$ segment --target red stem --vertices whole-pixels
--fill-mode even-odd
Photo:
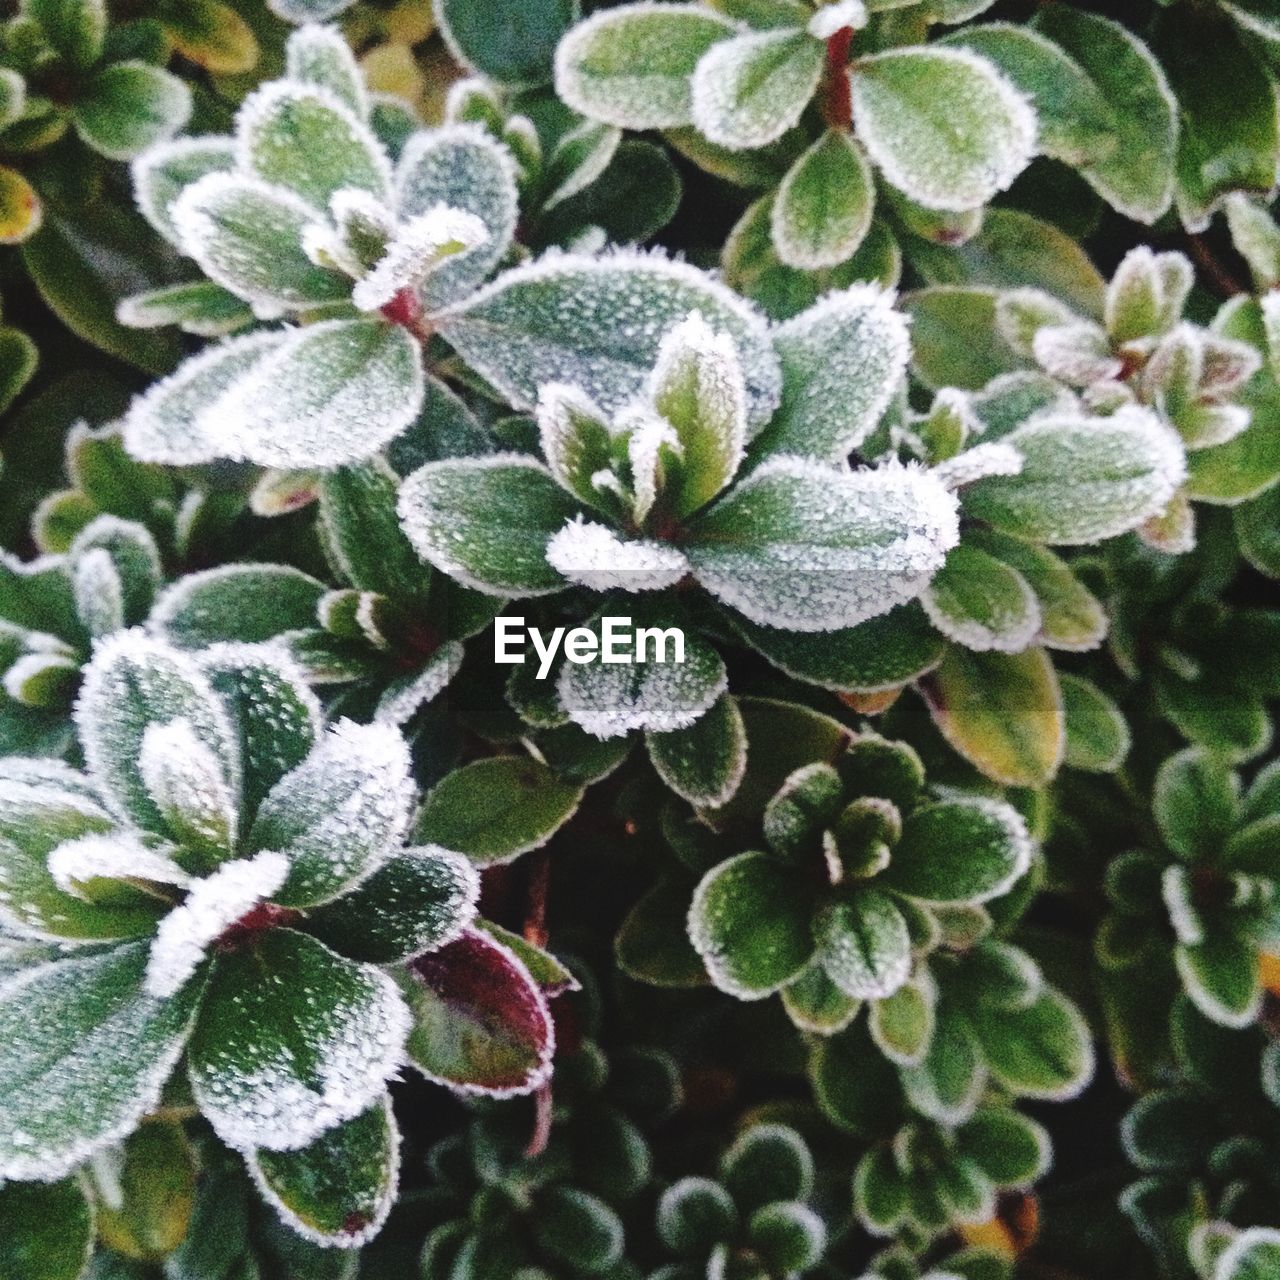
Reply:
[[[848,76],[848,66],[854,31],[850,26],[834,33],[827,41],[826,64],[822,102],[823,116],[830,127],[836,129],[849,129],[852,123],[851,89]]]

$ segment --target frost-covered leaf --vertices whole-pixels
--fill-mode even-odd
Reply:
[[[329,901],[376,870],[398,846],[408,827],[413,794],[408,747],[397,730],[384,725],[358,725],[344,719],[330,728],[307,758],[274,786],[262,802],[248,840],[253,849],[271,849],[284,853],[291,865],[289,879],[272,899],[282,905],[308,907]]]
[[[212,749],[199,739],[189,719],[179,718],[148,723],[142,735],[138,766],[149,796],[175,841],[200,852],[202,859],[214,863],[230,853],[237,835],[238,797],[232,791],[222,763]]]
[[[250,859],[231,859],[204,879],[194,881],[186,898],[163,919],[152,943],[144,986],[147,995],[160,999],[175,996],[194,976],[214,944],[234,924],[277,891],[288,876],[289,863],[282,855],[267,850]]]
[[[1242,193],[1236,193],[1227,197],[1224,203],[1227,223],[1233,245],[1248,264],[1256,289],[1263,292],[1273,288],[1280,282],[1280,228],[1262,203]]]
[[[172,218],[173,205],[184,190],[209,173],[230,171],[234,165],[234,149],[232,138],[213,135],[194,138],[183,138],[155,145],[136,158],[131,167],[135,199],[140,210],[149,223],[173,245],[182,248],[181,236]]]
[[[431,311],[466,296],[485,279],[510,248],[520,211],[515,162],[509,150],[477,125],[450,125],[436,130],[417,132],[407,144],[396,169],[395,188],[397,211],[402,219],[413,218],[440,204],[477,217],[487,230],[487,238],[469,253],[441,266],[423,283],[422,296],[425,307]]]
[[[608,527],[578,517],[564,525],[546,544],[547,563],[569,581],[596,591],[620,590],[630,592],[661,590],[674,585],[689,572],[689,564],[681,551],[671,544],[642,539],[634,540],[622,538]]]
[[[698,806],[717,807],[727,802],[740,783],[746,767],[747,749],[745,726],[732,698],[722,695],[704,715],[688,728],[647,734],[646,744],[651,761],[664,782],[681,797]]]
[[[1095,1062],[1092,1040],[1084,1019],[1074,1005],[1056,990],[1046,990],[1024,1009],[1004,1010],[999,1019],[972,1018],[971,1025],[981,1045],[988,1070],[1000,1084],[1018,1096],[1056,1100],[1076,1097],[1092,1078]]]
[[[384,965],[432,951],[455,940],[474,919],[480,881],[470,861],[440,847],[428,846],[403,850],[391,858],[349,894],[310,913],[307,928],[322,941],[351,958]]]
[[[177,999],[158,1001],[144,994],[142,986],[148,947],[136,941],[85,959],[62,960],[26,971],[0,987],[0,1143],[0,1170],[6,1178],[52,1180],[70,1171],[98,1150],[123,1138],[158,1101],[162,1086],[183,1050],[198,995],[194,986]]]
[[[1222,930],[1209,933],[1196,944],[1181,943],[1174,948],[1174,960],[1185,991],[1198,1010],[1213,1022],[1232,1028],[1243,1028],[1255,1021],[1261,1008],[1264,994],[1254,945]]]
[[[285,67],[287,78],[293,81],[326,89],[335,95],[360,119],[367,119],[370,105],[363,76],[350,46],[337,28],[308,24],[292,33],[285,44]]]
[[[921,686],[934,719],[946,740],[984,774],[1006,785],[1037,787],[1052,779],[1061,763],[1065,740],[1061,695],[1052,663],[1043,649],[1031,648],[1015,655],[996,652],[978,653],[952,645],[940,665]]]
[[[144,329],[178,325],[184,332],[204,337],[221,337],[251,325],[254,318],[252,310],[245,302],[213,281],[204,281],[168,286],[127,297],[117,306],[117,318],[122,325]]]
[[[827,297],[774,330],[774,345],[782,365],[782,404],[762,436],[762,446],[770,453],[803,455],[830,462],[841,461],[874,430],[904,376],[911,349],[905,318],[892,308],[892,296],[873,285],[857,285]]]
[[[755,623],[798,631],[828,631],[855,625],[918,595],[958,537],[955,500],[926,473],[897,468],[843,473],[797,458],[776,457],[761,467],[693,524],[685,550],[702,585]]]
[[[565,580],[546,562],[547,541],[579,512],[574,501],[536,460],[520,454],[500,454],[482,459],[452,459],[429,463],[403,481],[398,507],[406,535],[422,557],[471,588],[493,595],[516,596],[544,594],[562,589]]]
[[[498,756],[472,762],[447,775],[426,795],[414,825],[413,838],[463,853],[480,866],[504,862],[545,844],[576,811],[584,788],[556,777],[543,763],[516,756]]]
[[[549,1077],[555,1045],[554,1027],[545,997],[521,960],[509,949],[481,930],[468,929],[456,940],[409,963],[399,981],[414,1016],[407,1048],[409,1063],[431,1079],[461,1092],[506,1097],[530,1092]]]
[[[150,614],[149,627],[183,649],[199,649],[224,641],[252,643],[270,640],[283,632],[315,626],[317,606],[326,589],[322,582],[289,565],[232,563],[181,577],[162,592]]]
[[[1004,894],[1029,867],[1032,847],[1025,822],[1013,807],[998,801],[974,796],[946,800],[920,807],[905,820],[901,839],[893,850],[889,866],[877,881],[910,897],[931,903],[982,902]]]
[[[749,424],[758,431],[776,406],[779,386],[778,366],[761,319],[752,308],[718,282],[686,264],[653,255],[619,252],[599,259],[571,254],[553,255],[512,270],[438,318],[439,331],[473,367],[506,396],[516,408],[532,409],[541,384],[558,383],[578,387],[608,414],[619,412],[641,389],[656,359],[660,340],[667,330],[697,310],[712,329],[732,336],[747,379]]]
[[[789,267],[810,271],[839,265],[853,255],[869,231],[875,203],[874,178],[862,147],[846,130],[830,129],[793,163],[781,182],[771,212],[771,239],[780,260]]]
[[[192,111],[192,94],[186,83],[166,70],[141,61],[127,60],[114,63],[96,74],[74,106],[73,115],[77,131],[84,142],[95,151],[113,160],[128,160],[152,145],[168,139],[185,125]]]
[[[203,414],[206,409],[221,398],[236,381],[251,371],[260,359],[279,348],[288,335],[283,331],[259,331],[215,344],[185,361],[173,374],[154,383],[146,392],[134,399],[123,421],[123,438],[129,453],[142,461],[172,465],[187,465],[211,461],[218,456],[221,445],[217,435],[222,424]]]
[[[174,201],[168,214],[178,233],[182,249],[195,260],[207,276],[247,301],[260,306],[301,309],[347,299],[351,283],[344,277],[316,265],[303,250],[303,233],[318,213],[305,199],[286,189],[245,174],[213,172],[186,187]]]
[[[1078,676],[1064,673],[1060,677],[1063,700],[1066,739],[1064,761],[1068,767],[1096,772],[1114,772],[1121,767],[1132,743],[1125,717],[1114,702],[1092,683]]]
[[[669,461],[664,478],[664,506],[676,519],[683,519],[710,501],[731,482],[742,460],[747,428],[746,386],[734,341],[726,334],[714,331],[697,311],[663,337],[646,391],[654,409],[673,427],[678,445],[677,456]]]
[[[1185,255],[1175,252],[1155,253],[1147,245],[1139,245],[1127,253],[1116,269],[1107,287],[1104,317],[1108,334],[1114,343],[1124,343],[1163,334],[1172,329],[1180,318],[1195,281],[1193,265]]]
[[[683,3],[663,4],[639,3],[602,11],[574,27],[561,41],[555,58],[555,84],[557,95],[572,108],[593,119],[632,130],[678,127],[693,122],[690,81],[701,57],[711,46],[736,32],[735,23],[703,5]]]
[[[247,99],[237,113],[236,152],[238,166],[247,174],[295,193],[317,209],[325,209],[336,191],[355,188],[385,198],[391,190],[390,162],[372,132],[330,89],[280,79],[266,84]]]
[[[399,1133],[388,1101],[384,1099],[362,1114],[329,1129],[303,1148],[286,1151],[255,1150],[245,1154],[249,1170],[258,1189],[291,1229],[319,1245],[356,1249],[380,1230],[396,1197],[399,1163]]]
[[[549,210],[583,191],[604,174],[617,152],[622,137],[621,130],[616,127],[588,121],[570,130],[563,135],[547,159],[546,168],[542,175],[543,188],[542,209]]]
[[[1211,1280],[1265,1280],[1280,1264],[1280,1233],[1268,1227],[1254,1226],[1240,1231],[1217,1258]]]
[[[975,651],[996,650],[1016,653],[1028,647],[1040,632],[1041,620],[1038,602],[1029,584],[1017,571],[986,552],[962,543],[950,552],[942,569],[933,578],[920,599],[931,621],[946,637]]]
[[[28,0],[23,11],[24,16],[35,21],[44,38],[54,51],[80,72],[93,66],[103,54],[108,24],[108,14],[105,0]]]
[[[1102,89],[1066,51],[1032,28],[999,22],[962,29],[944,39],[943,44],[960,45],[988,59],[1032,102],[1037,116],[1039,151],[1066,164],[1081,165],[1104,160],[1118,147],[1118,120]]]
[[[713,143],[734,150],[762,147],[778,139],[798,121],[818,86],[825,60],[825,46],[802,30],[782,29],[741,35],[714,44],[697,63],[691,83],[691,119],[698,131]]]
[[[152,797],[141,763],[143,742],[149,726],[183,719],[216,761],[230,794],[238,794],[241,765],[237,740],[222,703],[193,658],[137,631],[122,632],[100,643],[84,672],[84,680],[75,712],[80,741],[88,767],[111,807],[146,830],[163,834],[168,829],[165,814]]]
[[[113,824],[80,775],[70,784],[56,777],[45,778],[32,769],[14,770],[13,765],[33,762],[12,761],[0,802],[0,866],[3,870],[4,897],[0,899],[0,916],[7,930],[16,935],[51,939],[90,940],[132,937],[151,932],[163,906],[142,893],[126,893],[97,900],[57,872],[62,868],[49,860],[61,847],[73,848],[106,836]]]
[[[812,895],[787,863],[763,853],[748,852],[730,859],[709,872],[698,885],[689,912],[689,936],[717,987],[745,1001],[758,999],[791,983],[807,966],[815,950],[811,931]]]
[[[1164,510],[1186,474],[1185,456],[1177,436],[1147,410],[1128,407],[1105,419],[1086,419],[1077,415],[1045,414],[1003,438],[1023,455],[1023,468],[1017,475],[985,478],[965,491],[965,512],[1003,531],[1053,544],[1085,544],[1116,536]]]
[[[988,60],[962,49],[933,47],[890,51],[860,59],[850,71],[855,131],[887,180],[927,209],[962,210],[979,207],[1008,187],[1032,158],[1036,135],[1036,117],[1028,102]]]
[[[925,970],[916,977],[908,980],[889,997],[873,1001],[868,1008],[868,1029],[879,1050],[894,1063],[906,1066],[918,1065],[926,1052],[934,1029],[936,991]]]
[[[745,641],[781,670],[811,684],[841,692],[879,692],[898,687],[926,673],[940,662],[947,643],[931,625],[919,604],[909,602],[851,628],[804,634],[756,624],[734,617],[733,624]]]
[[[557,681],[560,703],[573,721],[591,734],[602,739],[617,737],[637,729],[662,733],[688,728],[709,711],[727,688],[727,675],[722,657],[709,643],[688,629],[684,632],[683,661],[676,661],[675,639],[669,634],[645,638],[645,660],[622,663],[604,661],[605,641],[602,616],[586,624],[599,638],[595,657],[584,663],[565,661]],[[634,609],[631,619],[638,647],[645,631],[664,632],[673,627],[669,613],[659,606],[651,610]]]
[[[248,460],[264,466],[326,468],[356,462],[372,455],[415,420],[425,395],[419,342],[402,327],[371,319],[327,321],[293,330],[211,405],[197,422],[196,435],[213,440],[221,455]]]
[[[970,1117],[982,1095],[987,1082],[979,1047],[966,1019],[956,1015],[944,1005],[938,1012],[937,1022],[927,1050],[919,1064],[902,1070],[903,1087],[913,1109],[943,1123],[954,1124]]]
[[[1184,859],[1213,859],[1237,822],[1239,810],[1239,779],[1222,758],[1200,747],[1190,747],[1165,760],[1156,775],[1152,799],[1153,815],[1161,835],[1170,849]]]
[[[818,960],[830,979],[846,995],[855,999],[882,999],[899,989],[908,978],[912,962],[910,938],[905,920],[890,896],[875,888],[859,887],[849,894],[827,904],[816,915],[813,926]]]
[[[378,969],[343,959],[315,940],[285,927],[262,932],[217,958],[189,1052],[189,1076],[197,1105],[222,1139],[237,1149],[297,1150],[328,1130],[364,1112],[382,1094],[386,1080],[401,1066],[410,1017],[392,981]]]
[[[536,413],[541,448],[549,468],[560,485],[585,503],[598,506],[608,502],[610,496],[597,489],[594,479],[603,472],[612,471],[612,428],[605,414],[576,388],[552,383],[540,387]]]
[[[402,726],[410,722],[417,712],[441,693],[460,668],[465,652],[458,641],[449,641],[435,650],[420,669],[395,678],[386,687],[379,698],[373,718],[376,723]]]
[[[202,669],[223,701],[239,738],[243,773],[241,807],[242,829],[253,818],[264,795],[287,773],[303,761],[319,737],[323,720],[319,701],[308,687],[301,671],[282,650],[273,646],[227,644],[214,646],[200,655]]]
[[[490,237],[483,221],[471,214],[438,205],[400,224],[386,246],[385,253],[370,272],[357,282],[352,292],[352,301],[361,311],[372,312],[382,309],[406,291],[419,293],[453,259],[470,255]]]
[[[94,1246],[94,1211],[79,1178],[69,1177],[54,1183],[12,1183],[0,1190],[0,1268],[6,1274],[28,1280],[81,1280],[89,1265]]]
[[[1061,5],[1038,10],[1031,24],[1073,58],[1097,86],[1115,116],[1118,144],[1103,158],[1078,165],[1080,173],[1107,202],[1127,216],[1150,225],[1168,208],[1173,195],[1177,127],[1176,104],[1164,73],[1148,46],[1118,23],[1071,6]]]

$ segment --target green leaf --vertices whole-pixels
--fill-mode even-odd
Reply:
[[[870,1231],[886,1235],[893,1234],[907,1213],[908,1186],[896,1163],[891,1148],[886,1145],[878,1145],[867,1152],[857,1164],[854,1179],[854,1211],[859,1221]]]
[[[31,379],[38,365],[39,353],[34,343],[24,332],[4,325],[0,330],[0,413],[6,412]]]
[[[469,861],[441,848],[430,846],[404,850],[388,860],[350,893],[309,913],[308,930],[339,953],[354,959],[377,964],[388,964],[433,950],[454,940],[473,920],[480,879]]]
[[[925,1055],[918,1065],[902,1068],[902,1083],[912,1107],[920,1113],[943,1123],[956,1124],[971,1116],[986,1086],[986,1075],[978,1045],[967,1020],[953,1008],[944,1003],[937,1011],[937,1021]]]
[[[954,645],[921,688],[935,722],[949,743],[985,775],[1007,786],[1041,787],[1056,774],[1064,752],[1065,740],[1061,694],[1051,661],[1042,649],[1032,648],[1019,654],[975,653]]]
[[[821,1040],[815,1045],[809,1064],[809,1073],[816,1101],[827,1119],[840,1129],[862,1138],[886,1137],[895,1130],[903,1110],[903,1096],[897,1069],[876,1052],[867,1032],[859,1023],[833,1037]]]
[[[180,236],[183,248],[209,277],[247,301],[262,305],[301,309],[348,298],[350,281],[313,263],[302,248],[303,230],[317,218],[317,211],[300,196],[247,175],[214,172],[187,186],[174,202],[169,214]]]
[[[783,29],[734,36],[713,45],[698,61],[691,83],[691,118],[696,129],[712,143],[733,150],[759,148],[777,140],[798,122],[817,88],[825,61],[825,45],[802,31]]]
[[[584,789],[556,777],[545,765],[523,757],[499,756],[475,761],[447,775],[426,796],[414,826],[414,838],[465,854],[480,866],[510,861],[519,855],[544,845],[577,809]]]
[[[954,499],[930,475],[903,469],[866,470],[844,474],[801,458],[773,457],[693,523],[684,549],[699,580],[711,593],[756,623],[804,632],[832,631],[858,624],[916,596],[958,537]]]
[[[653,986],[676,988],[704,986],[708,978],[701,958],[690,942],[686,925],[691,888],[683,879],[661,880],[637,901],[628,913],[615,937],[614,954],[619,969],[630,977]]]
[[[677,519],[683,519],[707,504],[731,482],[742,460],[747,428],[746,386],[734,343],[727,334],[715,332],[697,312],[663,336],[647,389],[653,407],[674,430],[679,454],[664,472],[663,504]]]
[[[758,625],[736,617],[730,621],[745,641],[781,670],[805,682],[839,692],[878,692],[901,686],[933,669],[941,661],[947,643],[930,625],[918,604],[908,603],[854,627],[816,634],[802,634]]]
[[[1006,893],[1030,866],[1032,846],[1025,822],[1013,807],[999,801],[973,796],[927,804],[916,810],[906,820],[888,867],[877,879],[877,883],[918,900],[933,903],[980,903]]]
[[[1092,683],[1078,676],[1062,674],[1060,678],[1066,736],[1064,762],[1069,767],[1094,772],[1115,773],[1122,765],[1131,745],[1130,731],[1123,714],[1113,701]]]
[[[1161,766],[1155,781],[1152,800],[1153,814],[1160,832],[1170,849],[1185,859],[1214,860],[1237,823],[1240,804],[1239,779],[1221,759],[1197,747],[1191,747],[1169,758]]]
[[[1280,1264],[1280,1233],[1268,1227],[1250,1227],[1239,1232],[1218,1258],[1213,1273],[1213,1280],[1268,1280]]]
[[[968,543],[988,552],[1015,570],[1032,588],[1039,608],[1040,626],[1037,639],[1048,648],[1075,651],[1096,648],[1105,638],[1108,622],[1101,604],[1074,575],[1068,565],[1051,552],[1030,542],[986,529],[973,529],[964,534]]]
[[[24,1280],[81,1280],[92,1258],[94,1242],[94,1211],[78,1178],[67,1178],[54,1183],[10,1183],[0,1190],[0,1265],[6,1274]]]
[[[327,1247],[357,1248],[378,1233],[395,1200],[399,1159],[399,1136],[388,1102],[384,1100],[362,1114],[332,1128],[300,1149],[283,1151],[254,1150],[245,1157],[256,1186],[289,1227],[306,1238]]]
[[[996,329],[997,293],[990,289],[942,286],[917,291],[903,297],[902,306],[912,321],[912,371],[929,388],[955,387],[978,391],[999,376],[1025,366],[1026,362],[1016,355]]]
[[[191,93],[185,82],[161,68],[133,60],[115,63],[99,72],[89,84],[83,97],[77,100],[73,112],[76,128],[83,141],[94,150],[112,160],[128,160],[149,147],[170,137],[185,125],[192,111]]]
[[[570,31],[561,42],[555,57],[555,89],[562,102],[592,119],[634,130],[682,126],[693,122],[690,81],[700,59],[712,45],[735,33],[734,24],[701,4],[677,3],[656,7],[646,4],[625,5],[599,12]]]
[[[129,327],[147,329],[178,325],[184,332],[206,337],[220,337],[249,326],[254,320],[252,310],[242,300],[212,281],[199,281],[151,290],[123,299],[117,307],[117,320]]]
[[[532,409],[540,386],[552,382],[579,387],[609,416],[626,406],[643,387],[666,331],[696,310],[713,330],[728,333],[735,343],[747,380],[749,424],[758,431],[777,405],[779,370],[762,320],[751,307],[711,277],[687,265],[656,256],[619,252],[602,259],[564,253],[504,272],[496,281],[439,317],[438,330],[475,370],[491,382],[518,409]]]
[[[934,46],[886,52],[859,59],[850,70],[855,131],[886,179],[918,203],[931,209],[962,210],[979,207],[1010,185],[1033,156],[1037,119],[1027,102],[990,62],[968,51]]]
[[[1280,578],[1280,486],[1274,486],[1262,495],[1235,508],[1233,515],[1233,525],[1241,554],[1255,569],[1271,578]]]
[[[414,792],[408,747],[397,730],[384,725],[358,725],[345,719],[331,726],[306,759],[278,781],[263,800],[249,835],[249,849],[281,851],[291,863],[287,881],[271,898],[281,905],[310,908],[332,900],[380,867],[398,847],[408,827]]]
[[[161,1119],[146,1120],[126,1141],[118,1163],[111,1160],[115,1194],[107,1204],[105,1196],[97,1204],[98,1234],[103,1244],[128,1257],[157,1261],[166,1257],[181,1245],[191,1225],[196,1191],[197,1172],[194,1149],[177,1122]]]
[[[474,0],[434,0],[434,13],[444,39],[457,60],[497,83],[519,86],[542,84],[551,78],[552,61],[558,40],[580,16],[579,0]]]
[[[709,872],[697,886],[689,914],[689,935],[716,986],[740,999],[758,999],[789,984],[806,967],[815,949],[810,929],[813,900],[806,886],[799,884],[790,866],[765,853],[752,852],[735,856]]]
[[[813,933],[819,963],[840,990],[854,999],[880,999],[892,994],[906,982],[911,969],[911,944],[905,920],[890,896],[877,889],[858,886],[847,895],[822,907],[814,918]]]
[[[131,167],[136,202],[145,219],[169,242],[180,248],[182,239],[172,219],[172,207],[184,190],[209,173],[230,171],[234,164],[234,141],[229,137],[206,136],[195,138],[184,138],[156,145],[137,158]]]
[[[893,309],[890,295],[873,286],[858,285],[832,294],[774,330],[774,346],[782,363],[782,403],[757,447],[767,453],[807,455],[826,462],[842,462],[875,428],[902,381],[911,347],[905,318]]]
[[[144,996],[142,986],[148,951],[146,942],[125,944],[89,958],[64,960],[30,969],[0,987],[0,1144],[0,1168],[5,1178],[50,1180],[62,1176],[108,1144],[118,1141],[159,1101],[162,1086],[183,1050],[202,983],[191,983],[183,995],[166,1001]]]
[[[1004,1010],[999,1020],[974,1019],[971,1024],[981,1046],[988,1069],[999,1083],[1018,1096],[1057,1100],[1075,1097],[1091,1079],[1094,1067],[1094,1053],[1088,1028],[1076,1007],[1058,992],[1049,989],[1024,1009]]]
[[[103,54],[108,21],[107,7],[104,0],[25,0],[22,12],[37,22],[50,46],[77,69],[85,70],[93,66]]]
[[[708,1178],[691,1176],[679,1179],[663,1192],[657,1207],[656,1224],[658,1236],[668,1248],[685,1255],[699,1254],[732,1237],[739,1224],[737,1209],[732,1196],[721,1184]]]
[[[342,189],[358,189],[382,198],[389,194],[391,179],[389,160],[370,130],[330,91],[313,86],[282,80],[268,83],[245,101],[237,115],[236,150],[238,165],[245,174],[297,194],[316,210],[326,209],[333,194]]]
[[[556,684],[562,706],[573,721],[595,737],[606,739],[621,736],[636,729],[660,733],[691,729],[723,695],[728,684],[725,663],[715,648],[700,636],[686,630],[683,643],[683,661],[675,661],[675,653],[666,654],[667,638],[661,637],[655,642],[662,647],[663,659],[611,664],[596,656],[586,663],[565,661]],[[632,617],[638,646],[641,629],[664,632],[671,616],[659,607],[655,610],[637,609]],[[587,624],[589,631],[603,637],[604,617]],[[597,653],[604,655],[604,638],[598,640]]]
[[[155,245],[145,234],[145,227],[140,218],[117,205],[96,204],[91,215],[64,208],[47,215],[39,231],[22,245],[23,263],[46,303],[70,330],[90,344],[151,374],[166,373],[178,359],[178,340],[175,334],[139,331],[123,326],[116,318],[116,305],[122,297],[143,291],[157,283]]]
[[[793,164],[784,177],[772,207],[771,222],[772,243],[781,263],[800,270],[814,270],[838,265],[852,256],[869,231],[876,198],[871,169],[861,146],[847,131],[830,129]]]
[[[803,1204],[791,1202],[765,1205],[755,1212],[748,1226],[748,1234],[753,1251],[781,1273],[796,1274],[815,1266],[822,1259],[827,1239],[825,1224],[815,1211]]]
[[[957,1135],[957,1149],[961,1154],[974,1162],[998,1188],[1030,1186],[1046,1172],[1051,1162],[1051,1146],[1048,1133],[1036,1122],[1011,1109],[983,1108],[962,1126]]]
[[[360,119],[368,119],[369,103],[362,72],[350,46],[339,31],[331,27],[308,25],[293,32],[285,43],[286,72],[288,79],[329,90],[334,94]]]
[[[932,623],[950,640],[974,651],[1022,652],[1034,641],[1042,626],[1037,598],[1027,582],[1017,571],[984,550],[964,543],[950,550],[943,568],[934,576],[920,599]]]
[[[1169,206],[1173,195],[1177,128],[1176,103],[1160,65],[1144,42],[1114,21],[1065,5],[1057,5],[1037,11],[1032,21],[1033,28],[1053,41],[1075,60],[1100,91],[1113,112],[1118,143],[1105,158],[1078,165],[1079,172],[1106,201],[1124,215],[1147,224],[1154,223]]]
[[[747,745],[745,727],[734,700],[724,693],[691,727],[664,732],[650,732],[645,739],[650,759],[665,783],[680,796],[694,805],[718,807],[729,800],[740,783],[746,767]]]
[[[1017,475],[984,477],[965,491],[965,514],[986,521],[1001,531],[1055,544],[1085,544],[1116,536],[1164,510],[1185,475],[1185,457],[1176,436],[1146,410],[1125,407],[1107,419],[1090,420],[1075,414],[1045,414],[1003,437],[1022,455],[1023,467]]]
[[[940,43],[965,47],[993,62],[1032,103],[1037,114],[1039,151],[1055,159],[1076,166],[1106,159],[1117,148],[1117,118],[1101,88],[1068,53],[1034,29],[1004,22],[965,28],[945,37]]]
[[[217,956],[189,1053],[188,1072],[197,1106],[223,1140],[237,1149],[295,1150],[367,1110],[383,1091],[385,1081],[400,1068],[410,1018],[393,982],[379,970],[341,958],[317,941],[285,927],[262,931],[236,949],[225,950]]]
[[[519,454],[500,454],[481,459],[456,459],[428,463],[406,479],[401,488],[399,510],[404,531],[420,555],[467,586],[494,596],[544,595],[564,588],[565,580],[546,562],[546,543],[579,512],[578,506],[539,462]]]
[[[519,215],[516,163],[508,150],[476,125],[449,125],[439,129],[417,132],[408,142],[397,166],[395,185],[397,211],[402,220],[418,216],[440,204],[478,217],[488,231],[488,240],[442,264],[422,283],[422,304],[430,311],[462,298],[477,288],[510,249]]]
[[[241,764],[237,741],[225,708],[193,658],[137,631],[119,633],[99,643],[85,673],[75,715],[80,741],[91,775],[115,812],[131,818],[144,830],[163,835],[169,830],[164,814],[153,797],[140,761],[148,728],[184,721],[198,742],[207,748],[229,794],[238,794]]]
[[[754,1123],[739,1136],[724,1154],[720,1162],[720,1179],[740,1210],[749,1213],[778,1201],[805,1200],[812,1194],[815,1173],[813,1156],[803,1138],[797,1131],[781,1123]]]
[[[196,434],[215,440],[219,454],[281,468],[326,468],[358,462],[374,454],[414,421],[423,405],[424,391],[421,350],[416,339],[405,329],[377,318],[327,321],[298,328],[232,383],[222,398],[208,407],[204,423],[197,419]]]
[[[784,988],[781,993],[783,1006],[793,1024],[800,1030],[822,1036],[834,1035],[848,1027],[862,1007],[860,1002],[849,997],[837,988],[820,964],[815,961],[801,973],[799,977]]]
[[[934,1030],[934,1006],[936,998],[931,983],[919,978],[905,984],[889,996],[872,1002],[869,1007],[869,1031],[879,1050],[893,1062],[907,1066],[919,1065],[927,1050]]]
[[[1186,21],[1163,26],[1157,50],[1178,102],[1179,118],[1175,203],[1182,221],[1190,232],[1207,230],[1212,214],[1232,191],[1271,192],[1280,148],[1280,131],[1271,76],[1250,53],[1226,16],[1188,14]]]
[[[199,649],[217,643],[231,641],[252,643],[270,640],[287,631],[304,629],[316,625],[316,610],[327,587],[317,579],[287,565],[233,563],[181,577],[160,594],[149,617],[151,628],[161,631],[170,642],[183,649]]]
[[[517,955],[487,934],[468,929],[456,941],[411,961],[398,980],[411,1008],[414,1022],[407,1046],[408,1061],[428,1078],[466,1093],[506,1097],[530,1092],[549,1077],[555,1042],[553,1025],[544,996]]]

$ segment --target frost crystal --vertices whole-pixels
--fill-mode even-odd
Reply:
[[[213,753],[197,736],[189,720],[181,718],[169,722],[148,724],[143,734],[139,759],[140,774],[151,797],[176,839],[229,852],[237,838],[237,804],[221,765]]]
[[[417,289],[445,260],[484,244],[490,236],[485,224],[473,214],[437,204],[426,212],[402,224],[388,245],[385,255],[368,275],[356,283],[351,299],[360,310],[374,311],[389,302],[403,289]]]
[[[97,879],[120,880],[143,880],[184,888],[191,882],[188,873],[167,855],[142,843],[137,837],[127,833],[82,836],[59,845],[49,855],[48,868],[53,880],[64,892],[87,901],[92,900],[83,887],[87,882]]]
[[[597,591],[616,589],[631,592],[660,590],[673,585],[690,569],[684,554],[671,545],[645,540],[624,540],[606,526],[577,517],[553,536],[547,545],[547,561],[570,581]]]
[[[148,958],[145,982],[146,993],[160,999],[176,994],[197,970],[210,945],[253,907],[267,899],[282,886],[289,872],[289,861],[281,854],[265,851],[252,858],[229,861],[206,878],[195,882],[185,900],[161,921]]]

